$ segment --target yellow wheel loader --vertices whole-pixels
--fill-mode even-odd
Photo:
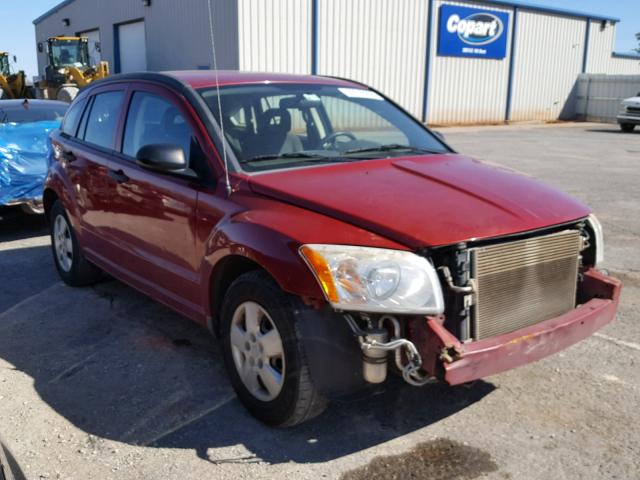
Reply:
[[[27,86],[25,73],[22,70],[15,73],[11,73],[9,58],[9,54],[6,52],[0,52],[0,99],[9,99],[32,98],[32,94],[31,89]]]
[[[96,65],[90,65],[88,45],[88,39],[84,37],[52,37],[47,40],[47,56],[48,62],[44,77],[35,84],[37,96],[41,98],[53,99],[71,102],[80,90],[92,82],[109,76],[109,62],[103,61]]]

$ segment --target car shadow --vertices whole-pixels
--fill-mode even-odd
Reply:
[[[595,133],[605,133],[625,135],[640,134],[640,127],[636,128],[634,131],[630,132],[624,132],[618,128],[611,127],[610,129],[600,128],[587,129],[584,131]]]
[[[4,312],[26,299],[60,281],[53,263],[50,245],[31,246],[7,250],[0,249],[0,315]]]
[[[490,383],[478,382],[469,387],[452,388],[437,384],[421,388],[410,387],[395,377],[381,386],[350,398],[334,401],[323,415],[305,424],[289,429],[268,428],[250,416],[238,402],[227,379],[217,341],[198,326],[117,281],[107,281],[90,288],[74,289],[59,283],[22,303],[19,308],[0,315],[0,357],[31,377],[37,394],[57,413],[88,434],[129,444],[152,447],[192,449],[203,459],[216,463],[265,461],[270,463],[327,461],[365,449],[427,426],[456,413],[479,401],[495,388]]]
[[[0,242],[20,240],[49,234],[48,226],[44,215],[32,215],[24,214],[18,207],[0,207]]]

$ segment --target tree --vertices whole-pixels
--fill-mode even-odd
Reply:
[[[639,43],[639,47],[632,50],[636,51],[634,52],[640,53],[640,32],[639,32],[634,35]]]

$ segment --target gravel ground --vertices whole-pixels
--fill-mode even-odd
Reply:
[[[0,226],[0,432],[29,479],[242,479],[246,478],[441,479],[640,479],[640,251],[640,133],[621,135],[613,125],[565,124],[441,129],[451,144],[461,152],[521,170],[565,190],[590,205],[604,224],[607,246],[605,267],[626,283],[617,320],[598,334],[551,358],[464,387],[450,388],[438,385],[415,389],[395,380],[356,397],[333,403],[324,415],[304,425],[288,430],[270,430],[248,416],[236,399],[226,378],[217,344],[203,330],[117,281],[107,281],[92,288],[72,289],[59,282],[51,261],[46,227],[39,218],[8,215]]]

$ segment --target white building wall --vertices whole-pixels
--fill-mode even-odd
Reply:
[[[363,82],[379,90],[420,119],[422,113],[428,9],[428,2],[424,0],[319,0],[318,5],[318,74],[344,77]]]
[[[249,71],[280,72],[300,74],[309,74],[311,70],[311,0],[238,0],[239,62],[240,70]]]
[[[512,31],[513,15],[511,8],[497,8],[476,3],[445,1],[436,0],[434,4],[434,11],[432,16],[431,69],[428,105],[428,124],[453,124],[492,123],[504,121],[505,116],[510,54],[510,36]],[[437,56],[439,8],[442,4],[450,4],[503,12],[511,12],[508,31],[507,53],[504,59],[490,59]]]
[[[620,110],[622,100],[632,97],[637,96],[640,91],[640,75],[618,75],[584,74],[578,77],[576,93],[576,111],[578,118],[590,121],[600,121],[616,123],[616,117]]]
[[[72,36],[80,32],[98,29],[100,38],[101,59],[110,62],[111,71],[115,73],[116,57],[114,37],[115,25],[140,20],[145,21],[146,55],[147,68],[152,71],[203,68],[212,68],[212,58],[208,6],[206,0],[153,0],[150,6],[144,6],[141,0],[75,0],[65,5],[35,25],[36,41],[45,44],[48,37],[62,35]],[[212,0],[213,29],[217,48],[217,61],[219,68],[238,69],[238,25],[236,0]],[[47,62],[46,49],[37,54],[39,73],[43,74]],[[65,27],[62,21],[69,18],[70,25]],[[128,48],[125,44],[119,48]]]
[[[347,77],[373,85],[420,119],[423,107],[429,0],[317,0],[317,73]],[[513,16],[513,9],[467,0],[434,0],[432,12],[428,120],[432,124],[495,123],[505,121]],[[68,35],[98,29],[101,47],[101,58],[110,62],[113,72],[116,65],[115,31],[118,24],[140,20],[145,21],[146,63],[149,70],[212,68],[212,60],[207,0],[153,0],[148,7],[138,0],[77,0],[65,2],[36,24],[36,40],[44,43],[49,36]],[[212,0],[218,68],[297,73],[312,73],[314,20],[312,16],[313,0]],[[586,20],[519,7],[512,98],[511,120],[553,120],[575,107],[576,80],[582,69]],[[439,8],[443,3],[510,12],[507,56],[500,60],[437,56]],[[615,37],[615,23],[590,20],[587,73],[640,74],[640,59],[623,58],[612,54]],[[37,53],[40,73],[44,73],[46,53]],[[64,27],[62,19],[70,19],[70,26]]]
[[[511,121],[534,120],[557,120],[566,105],[582,67],[586,29],[585,20],[547,14],[540,12],[518,11],[518,28],[516,42],[513,87],[513,100],[511,114]]]
[[[589,36],[589,47],[586,73],[590,73],[615,75],[613,74],[625,74],[636,75],[640,74],[640,59],[634,59],[622,58],[613,56],[615,41],[615,25],[609,22],[591,21]]]

